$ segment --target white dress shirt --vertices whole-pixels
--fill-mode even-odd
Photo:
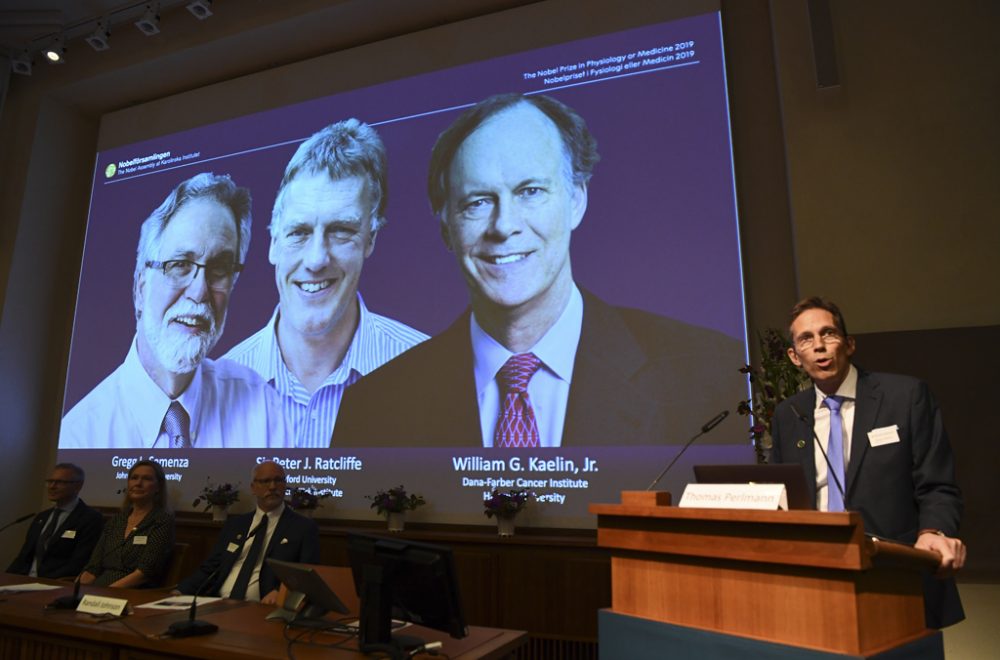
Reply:
[[[857,390],[858,372],[854,366],[850,365],[848,373],[835,394],[843,398],[840,411],[842,416],[844,471],[845,476],[850,462],[850,452]],[[816,406],[814,412],[814,429],[816,437],[823,450],[828,452],[828,444],[830,429],[830,410],[822,404],[826,396],[817,386],[816,391]],[[837,487],[828,483],[828,467],[822,452],[818,450],[814,452],[816,474],[817,510],[828,511],[828,487]],[[842,484],[846,494],[847,484]]]
[[[261,551],[250,577],[246,593],[245,600],[252,601],[260,601],[265,594],[260,594],[259,587],[260,572],[271,540],[285,507],[284,502],[275,509],[266,513],[260,509],[256,509],[250,526],[248,530],[248,534],[257,528],[263,517],[268,515],[268,523]],[[240,553],[229,574],[220,589],[220,596],[228,598],[238,578],[254,539],[248,538],[243,544]]]
[[[273,389],[254,371],[228,360],[214,361],[205,357],[197,368],[191,383],[177,399],[190,416],[191,448],[274,448],[290,446],[291,442],[280,400]],[[140,362],[135,338],[124,362],[71,409],[62,419],[59,449],[96,448],[117,448],[170,449],[169,439],[162,430],[163,419],[172,401],[149,376]]]
[[[541,360],[542,365],[529,382],[527,390],[537,423],[541,447],[560,447],[575,359],[582,329],[583,313],[583,298],[574,284],[567,306],[552,327],[526,353],[532,353]],[[492,447],[501,406],[500,391],[496,376],[510,357],[515,355],[481,329],[473,314],[470,319],[475,379],[484,447]]]

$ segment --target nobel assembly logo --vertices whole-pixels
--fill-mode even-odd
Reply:
[[[112,178],[116,174],[117,168],[114,163],[109,163],[105,170],[105,174],[106,178]]]

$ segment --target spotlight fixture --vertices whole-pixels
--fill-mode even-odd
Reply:
[[[133,24],[146,36],[152,36],[160,33],[159,24],[160,18],[158,12],[158,7],[153,4],[147,4],[143,16]]]
[[[107,20],[98,21],[96,28],[89,36],[85,37],[86,43],[95,51],[104,51],[110,49],[110,33]]]
[[[194,0],[186,5],[186,10],[199,20],[204,20],[212,16],[214,14],[211,10],[212,0]]]
[[[11,56],[11,72],[21,75],[28,76],[32,75],[32,60],[30,55],[26,49],[20,54]]]
[[[61,35],[56,37],[48,47],[44,48],[42,52],[47,60],[53,64],[60,64],[65,62],[65,57],[66,51],[64,38]]]

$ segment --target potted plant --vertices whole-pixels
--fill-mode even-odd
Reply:
[[[499,536],[513,536],[515,526],[514,519],[524,509],[530,500],[536,497],[535,492],[524,489],[512,489],[505,491],[494,489],[484,501],[484,512],[487,517],[496,517]]]
[[[229,506],[238,501],[239,497],[239,483],[234,487],[230,482],[217,485],[213,484],[210,477],[208,477],[200,495],[195,498],[192,505],[195,508],[199,507],[203,502],[205,506],[204,511],[213,510],[213,521],[222,521],[226,519]]]
[[[740,369],[741,373],[748,375],[753,389],[752,399],[739,402],[737,412],[742,415],[752,416],[753,422],[750,428],[750,434],[754,447],[758,463],[767,463],[767,453],[771,447],[771,424],[776,406],[782,401],[809,385],[809,377],[787,358],[787,349],[791,346],[789,341],[781,331],[769,327],[762,333],[758,333],[758,338],[761,358],[759,366],[747,365]]]
[[[289,499],[285,503],[292,509],[308,517],[312,517],[318,507],[321,505],[320,501],[333,496],[327,489],[318,492],[314,492],[307,488],[295,488],[290,491]]]
[[[403,485],[385,490],[379,490],[373,495],[368,495],[364,497],[372,501],[371,507],[380,515],[385,515],[387,519],[388,531],[393,532],[398,532],[403,530],[405,522],[405,512],[414,510],[426,503],[424,498],[418,494],[408,494]]]

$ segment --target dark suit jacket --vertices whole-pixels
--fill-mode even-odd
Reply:
[[[46,552],[38,564],[38,576],[49,578],[74,577],[83,570],[100,536],[104,521],[101,513],[87,506],[81,498],[74,509],[52,535]],[[29,527],[24,544],[17,556],[8,568],[7,572],[25,575],[29,573],[34,558],[38,539],[53,510],[50,508],[38,514]],[[75,532],[73,539],[63,536],[69,531]]]
[[[745,385],[737,370],[746,363],[742,343],[721,333],[638,310],[612,307],[584,292],[583,322],[567,406],[561,446],[658,444],[683,440],[723,409],[746,398]],[[482,435],[473,369],[473,355],[468,310],[447,330],[395,358],[346,390],[331,442],[333,447],[384,446],[482,446]],[[718,441],[742,440],[745,432],[736,420],[729,420],[711,436]]]
[[[845,508],[861,512],[867,532],[907,544],[914,543],[920,529],[938,529],[950,536],[957,536],[963,507],[961,493],[955,481],[953,456],[937,403],[924,383],[906,376],[859,371],[850,458],[846,474]],[[816,403],[815,388],[810,387],[777,406],[772,424],[773,445],[772,462],[797,462],[803,465],[814,498],[816,481],[812,418]],[[937,628],[957,622],[965,617],[952,580],[936,580],[929,576],[925,580],[925,602],[928,626]],[[868,431],[897,424],[900,442],[871,447]],[[807,418],[805,422],[799,420],[791,406],[792,402]]]
[[[194,594],[198,589],[201,594],[216,596],[237,561],[253,520],[254,512],[229,517],[220,532],[216,543],[209,557],[204,561],[196,572],[182,580],[176,587],[184,594]],[[320,563],[319,533],[317,524],[286,506],[264,552],[265,558],[272,558],[285,561],[303,563]],[[260,597],[279,587],[279,582],[265,560],[260,571]],[[230,552],[230,543],[235,547]]]

